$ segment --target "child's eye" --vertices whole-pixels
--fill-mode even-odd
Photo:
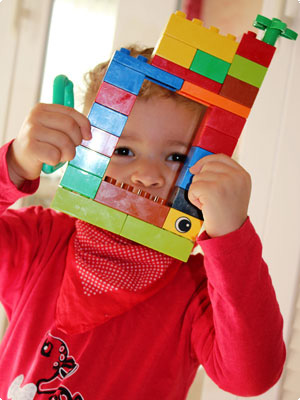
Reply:
[[[179,153],[174,153],[169,156],[168,155],[167,161],[172,161],[177,162],[184,163],[187,157],[186,155]]]
[[[120,148],[116,148],[114,152],[114,155],[123,156],[134,156],[133,152],[128,148],[126,147],[118,147]]]

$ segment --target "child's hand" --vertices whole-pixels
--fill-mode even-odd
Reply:
[[[8,170],[12,181],[18,186],[25,180],[33,180],[40,176],[43,163],[54,166],[60,162],[68,161],[73,159],[75,155],[75,148],[81,143],[82,139],[88,140],[91,139],[90,124],[86,117],[72,108],[54,104],[37,104],[32,110],[24,122],[22,127],[17,137],[13,143],[7,155]]]
[[[194,176],[188,192],[189,200],[197,207],[202,210],[205,222],[206,233],[211,237],[217,237],[231,232],[241,227],[247,217],[251,188],[251,178],[248,172],[228,156],[223,154],[214,154],[205,157],[198,161],[190,170]]]

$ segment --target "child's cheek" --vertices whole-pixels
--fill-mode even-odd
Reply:
[[[108,176],[114,178],[118,180],[122,180],[123,176],[122,171],[125,171],[119,165],[112,161],[110,161],[110,162],[107,169],[105,173],[105,176]]]

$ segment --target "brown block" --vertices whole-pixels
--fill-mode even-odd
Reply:
[[[227,75],[220,91],[220,95],[236,102],[250,108],[253,104],[257,95],[259,88],[258,88],[240,80],[229,75]]]
[[[167,217],[170,208],[164,205],[158,203],[143,196],[144,192],[139,195],[132,192],[131,187],[127,185],[123,188],[119,187],[114,184],[104,181],[102,182],[94,200],[100,203],[108,206],[156,226],[162,227]]]

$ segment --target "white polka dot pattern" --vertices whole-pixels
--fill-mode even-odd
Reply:
[[[75,260],[77,268],[83,288],[84,294],[88,296],[99,294],[111,291],[125,290],[131,292],[135,292],[142,291],[161,278],[173,261],[172,258],[156,251],[138,244],[120,236],[89,224],[83,221],[76,220],[76,235],[74,243],[75,256]]]

